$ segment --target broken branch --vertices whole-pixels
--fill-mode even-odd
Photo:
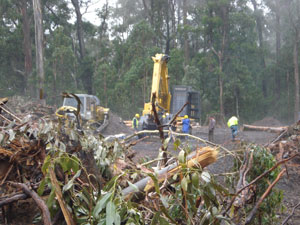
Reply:
[[[7,197],[3,200],[0,201],[0,207],[4,207],[3,206],[19,200],[23,200],[28,198],[28,195],[26,194],[16,194],[10,197]]]
[[[266,171],[264,173],[257,177],[251,182],[247,185],[237,191],[233,197],[230,203],[223,213],[224,216],[230,209],[233,203],[238,195],[239,194],[244,190],[252,185],[265,176],[275,169],[280,165],[290,160],[299,155],[300,155],[300,153],[298,153],[286,159],[280,161],[276,163],[273,167]]]
[[[298,208],[300,205],[300,201],[298,204],[293,207],[292,212],[283,222],[282,225],[283,225],[287,224],[288,220],[294,215],[296,208]]]
[[[42,212],[43,221],[45,225],[51,225],[51,222],[50,213],[46,204],[45,203],[38,195],[35,191],[29,189],[29,188],[26,184],[13,182],[10,182],[8,183],[15,187],[20,188],[22,189],[24,193],[32,197],[33,200],[35,201]]]
[[[246,217],[245,225],[250,224],[256,214],[257,211],[263,201],[270,193],[272,189],[275,185],[278,182],[285,172],[286,169],[283,169],[278,175],[274,181],[267,189],[256,204],[252,210],[247,218]]]

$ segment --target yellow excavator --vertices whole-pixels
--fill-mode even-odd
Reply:
[[[187,102],[189,103],[182,111],[179,115],[177,120],[181,120],[184,115],[188,115],[192,119],[200,119],[200,94],[198,91],[194,91],[191,86],[178,85],[174,86],[172,90],[172,95],[169,89],[169,81],[168,68],[167,64],[170,59],[169,55],[161,54],[156,54],[152,59],[154,63],[153,69],[152,86],[151,91],[150,102],[144,104],[144,109],[141,117],[139,123],[139,130],[153,130],[158,129],[155,122],[152,107],[152,97],[154,92],[156,96],[155,103],[156,110],[160,119],[162,123],[169,121],[173,116],[176,113],[180,110],[183,105]]]
[[[78,126],[83,125],[86,127],[92,128],[99,132],[100,132],[106,128],[109,122],[109,109],[104,107],[100,106],[100,101],[97,97],[93,95],[83,94],[73,94],[63,93],[63,106],[59,108],[56,112],[56,117],[63,118],[71,120],[77,120]]]
[[[170,113],[171,95],[169,91],[168,80],[169,79],[168,75],[168,71],[167,64],[169,60],[169,56],[162,54],[156,54],[152,59],[154,63],[153,71],[152,84],[151,94],[150,98],[150,102],[144,104],[144,109],[142,115],[140,119],[139,124],[140,129],[145,130],[152,130],[156,129],[156,124],[154,118],[152,107],[152,98],[154,92],[156,96],[155,102],[156,110],[158,112],[159,118],[162,118],[162,115],[166,113]]]

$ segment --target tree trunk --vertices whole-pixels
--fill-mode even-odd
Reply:
[[[78,0],[71,0],[74,7],[75,9],[77,22],[76,20],[77,33],[78,41],[79,41],[80,55],[80,57],[82,61],[85,55],[85,46],[83,36],[82,19],[82,15],[80,11],[80,8]]]
[[[287,81],[286,79],[287,85],[287,108],[288,116],[290,119],[291,111],[291,107],[290,92],[290,75],[288,70],[287,73],[286,77]]]
[[[176,27],[176,17],[175,0],[171,0],[169,1],[170,3],[171,19],[171,30],[172,34],[175,34],[177,32]],[[175,48],[176,46],[176,42],[173,37],[172,44],[172,48]]]
[[[82,19],[82,15],[80,11],[80,7],[79,2],[78,0],[71,0],[76,12],[76,23],[78,42],[79,42],[80,56],[81,72],[80,76],[85,89],[87,90],[88,94],[93,94],[92,79],[93,72],[92,68],[92,64],[90,60],[86,58],[86,52],[84,40],[83,36]]]
[[[169,55],[170,47],[170,28],[169,19],[170,21],[169,17],[170,19],[169,10],[169,6],[168,1],[165,7],[166,7],[166,25],[167,29],[166,44],[166,48],[165,52],[168,56]]]
[[[27,0],[22,0],[20,1],[21,5],[22,23],[22,27],[24,38],[23,42],[24,60],[24,66],[25,70],[24,79],[24,93],[27,94],[28,94],[28,90],[34,90],[34,88],[29,87],[28,84],[28,80],[29,78],[32,74],[32,53],[31,42],[30,27],[30,23],[27,12]],[[30,94],[35,94],[33,93],[32,93]]]
[[[262,23],[260,15],[259,16],[257,8],[257,4],[256,0],[251,0],[253,6],[256,19],[256,26],[258,34],[259,42],[259,48],[261,52],[261,65],[265,70],[266,66],[264,55],[263,40],[263,38]],[[266,99],[267,95],[267,81],[265,77],[266,76],[262,76],[262,89],[263,95]]]
[[[299,73],[298,56],[298,42],[299,32],[300,31],[296,30],[296,39],[294,44],[293,57],[294,65],[294,69],[295,87],[295,95],[294,112],[294,120],[296,123],[299,119],[299,83]]]
[[[57,96],[56,98],[57,94],[57,60],[55,59],[53,63],[53,74],[54,78],[53,81],[53,100],[55,105],[57,105]]]
[[[278,68],[279,66],[279,62],[281,43],[281,35],[280,18],[280,5],[279,0],[277,0],[275,1],[276,7],[275,11],[276,23],[276,61]],[[278,72],[276,72],[275,83],[276,89],[275,87],[276,93],[275,91],[277,100],[279,100],[281,95],[281,76],[280,71]]]
[[[279,127],[272,127],[260,126],[256,126],[244,124],[243,126],[243,130],[246,131],[246,130],[249,131],[262,131],[275,133],[279,133],[287,130],[288,128],[287,126]]]
[[[219,75],[219,87],[220,91],[219,93],[220,109],[220,113],[224,119],[225,114],[224,111],[223,94],[223,85],[224,87],[223,80],[223,74],[222,76],[223,70],[223,65],[221,60],[223,59],[219,59],[220,62],[219,63],[220,74]]]
[[[35,20],[35,35],[36,55],[36,67],[38,79],[38,83],[39,91],[38,95],[40,99],[44,99],[44,71],[43,52],[43,34],[42,15],[42,10],[40,0],[33,0],[34,22]]]
[[[185,76],[186,74],[186,68],[188,64],[189,60],[189,46],[188,39],[187,22],[187,0],[183,0],[183,27],[184,35],[183,33],[184,39],[184,58]]]

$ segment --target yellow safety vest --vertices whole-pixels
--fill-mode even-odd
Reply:
[[[138,129],[138,124],[139,122],[137,118],[135,116],[132,121],[132,128],[135,128],[134,125],[134,121],[136,120],[136,129],[137,127]]]
[[[233,116],[228,120],[227,126],[228,124],[228,127],[230,127],[234,125],[238,125],[238,121],[237,117]]]

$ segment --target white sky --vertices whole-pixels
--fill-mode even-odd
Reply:
[[[91,0],[91,3],[90,3],[86,13],[85,13],[86,9],[84,8],[81,9],[81,12],[84,13],[83,15],[83,19],[89,21],[94,24],[96,25],[100,25],[100,21],[98,16],[97,15],[97,11],[102,9],[103,5],[108,1],[109,5],[111,6],[116,3],[117,0]]]

